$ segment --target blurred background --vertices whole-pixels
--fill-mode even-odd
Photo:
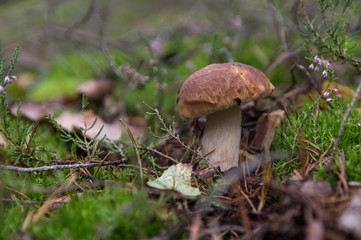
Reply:
[[[123,113],[133,115],[144,114],[144,103],[160,108],[162,112],[174,114],[177,91],[186,77],[196,70],[211,63],[237,61],[252,65],[265,72],[279,91],[290,86],[292,78],[290,69],[295,62],[307,66],[311,64],[304,59],[304,43],[301,34],[305,29],[299,20],[302,16],[298,1],[264,0],[227,0],[223,1],[209,0],[192,0],[174,1],[164,0],[100,1],[78,0],[72,1],[19,0],[15,1],[0,1],[0,38],[2,42],[2,56],[9,60],[15,47],[20,45],[20,56],[15,73],[19,80],[9,91],[10,96],[35,101],[51,101],[76,97],[79,92],[79,85],[94,79],[111,82],[113,86],[102,94],[109,98],[107,109],[113,104],[118,104],[115,108],[121,108]],[[351,9],[355,14],[348,15],[351,32],[360,28],[360,17],[356,7]],[[306,7],[311,18],[317,13],[313,1],[306,1]],[[349,81],[353,80],[354,70],[347,71],[347,66],[336,68],[342,74],[350,74]],[[303,82],[302,75],[295,81]],[[353,51],[359,52],[360,46]]]

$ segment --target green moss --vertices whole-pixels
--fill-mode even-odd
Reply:
[[[275,149],[282,149],[286,150],[294,157],[302,151],[313,155],[316,159],[327,151],[326,157],[331,154],[333,145],[329,150],[330,143],[337,138],[338,132],[345,113],[349,103],[341,101],[338,102],[339,106],[333,110],[329,108],[325,110],[318,109],[318,114],[316,114],[316,105],[309,101],[305,101],[305,105],[295,112],[289,114],[292,125],[288,122],[285,134],[282,127],[278,127],[273,147]],[[361,160],[361,128],[357,125],[360,123],[361,113],[354,108],[348,121],[345,126],[339,145],[340,150],[345,153],[346,165],[346,172],[349,181],[360,181],[361,177],[361,165],[359,164]],[[293,169],[299,170],[300,163],[296,161],[289,164],[284,164],[292,158],[291,157],[275,164],[277,166],[281,166],[277,174],[281,176],[291,174]],[[328,180],[336,180],[335,176],[331,176],[329,172],[327,172],[324,164],[319,163],[313,173],[314,178]],[[318,155],[313,153],[302,150],[304,147],[312,149],[318,153]],[[338,160],[333,165],[332,169],[338,172]],[[310,157],[309,165],[315,161]],[[305,139],[305,142],[299,139]],[[312,145],[313,143],[317,148]]]
[[[101,192],[90,193],[86,191],[81,197],[73,196],[71,202],[60,209],[52,212],[48,220],[43,220],[31,227],[31,231],[40,239],[58,238],[85,239],[93,239],[97,238],[106,239],[144,239],[160,234],[161,229],[165,229],[168,224],[174,224],[176,219],[171,216],[167,221],[164,216],[168,215],[167,210],[162,207],[162,199],[155,201],[150,201],[147,197],[147,193],[142,191],[134,193],[124,188],[118,187],[111,189],[108,188]]]
[[[19,204],[12,202],[5,202],[0,210],[1,211],[0,216],[0,235],[1,239],[12,239],[12,235],[21,228],[21,226],[24,220],[24,214],[22,210],[22,206]]]

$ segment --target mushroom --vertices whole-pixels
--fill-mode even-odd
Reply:
[[[207,116],[206,124],[201,142],[201,151],[203,156],[209,154],[209,162],[212,167],[220,167],[221,171],[225,171],[233,167],[239,166],[239,151],[241,136],[241,120],[242,122],[241,104],[254,100],[258,98],[267,96],[273,91],[274,87],[265,75],[259,70],[251,66],[240,63],[223,63],[219,64],[212,64],[197,71],[187,78],[183,84],[179,92],[177,102],[177,110],[178,114],[184,121],[202,116]]]

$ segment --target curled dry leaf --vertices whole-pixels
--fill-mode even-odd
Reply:
[[[284,117],[284,110],[277,110],[270,113],[266,113],[262,114],[257,123],[256,132],[256,134],[253,140],[251,145],[255,147],[260,149],[265,148],[269,148],[271,144],[273,141],[276,127],[280,124]]]

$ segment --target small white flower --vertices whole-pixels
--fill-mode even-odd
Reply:
[[[314,69],[315,72],[316,70],[316,72],[320,70],[320,69],[317,65]]]
[[[332,91],[336,94],[340,92],[340,90],[336,88],[332,88]]]
[[[356,125],[359,127],[361,127],[361,123],[360,122]]]
[[[331,68],[332,70],[332,65],[326,60],[323,62],[326,68]]]
[[[10,76],[12,77],[6,76],[4,79],[4,83],[7,84],[13,84],[17,79],[17,77],[15,76]]]
[[[7,75],[4,79],[4,83],[6,84],[10,83],[10,85],[12,81],[10,77],[8,76]]]
[[[327,70],[323,70],[322,75],[325,79],[328,75]]]
[[[3,85],[2,87],[0,84],[0,93],[3,93],[4,91]]]
[[[150,59],[149,62],[150,65],[155,65],[156,64],[156,60],[154,59]]]
[[[314,63],[310,64],[308,68],[314,70],[314,64],[312,64]]]
[[[330,92],[327,91],[323,93],[323,97],[326,98],[330,96]]]
[[[328,98],[327,97],[326,102],[328,102],[332,101],[332,98]]]
[[[343,95],[340,94],[336,95],[338,98],[342,98],[342,96]]]

